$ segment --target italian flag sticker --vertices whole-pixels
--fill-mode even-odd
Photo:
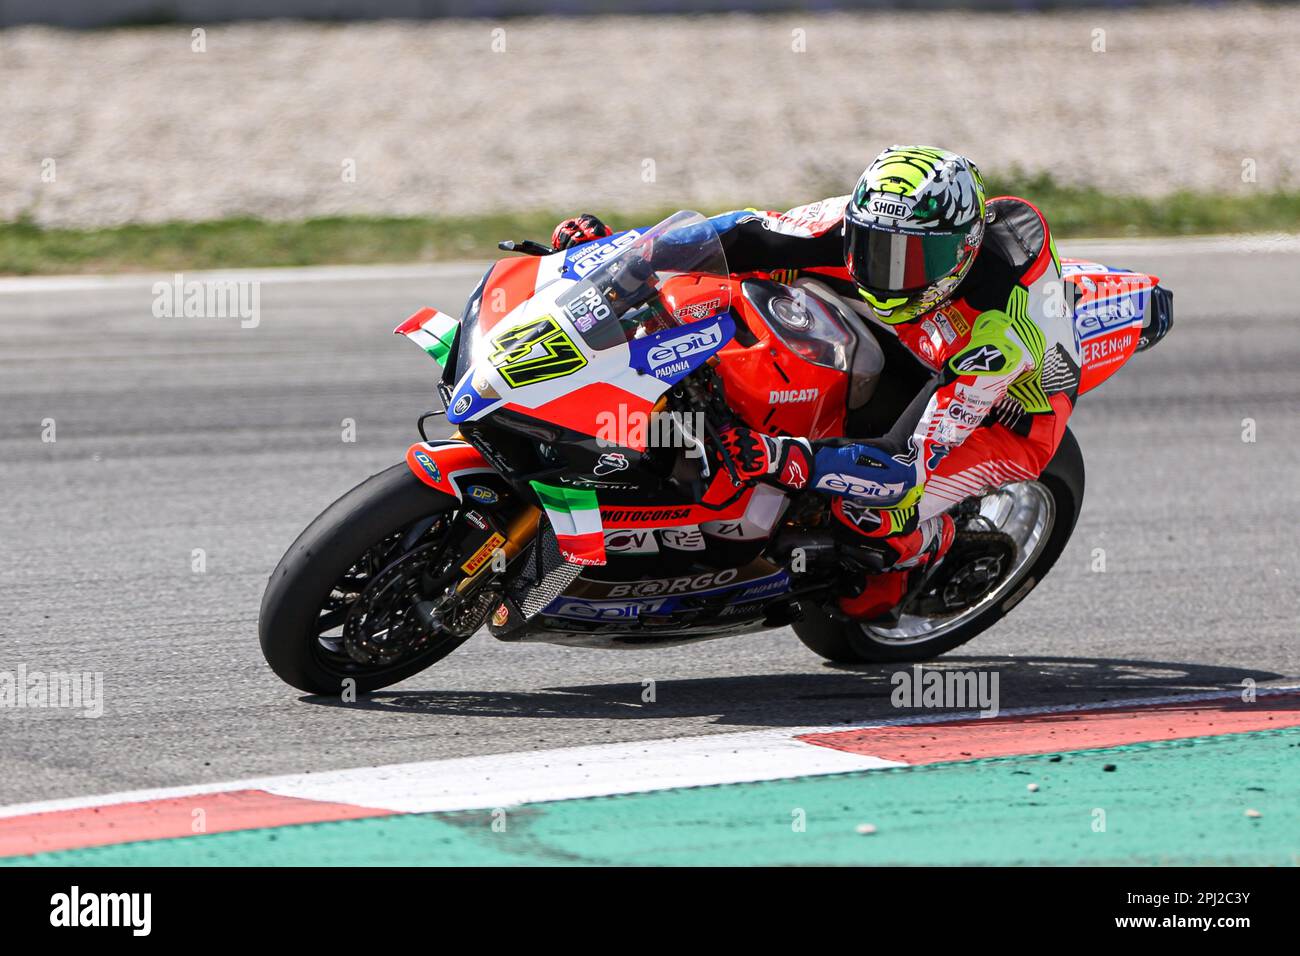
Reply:
[[[602,565],[606,562],[603,530],[595,492],[545,484],[537,481],[531,483],[556,533],[558,546],[565,560],[578,565]]]
[[[451,316],[432,308],[425,308],[416,313],[395,329],[396,333],[404,335],[422,348],[440,365],[445,367],[447,358],[450,354],[459,322]]]

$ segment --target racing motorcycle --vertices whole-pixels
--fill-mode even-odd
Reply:
[[[1084,496],[1084,466],[1078,443],[1068,431],[1041,477],[984,488],[952,508],[958,539],[943,559],[919,572],[893,613],[865,623],[839,613],[836,597],[858,593],[880,558],[840,533],[824,493],[741,482],[729,500],[701,503],[714,469],[737,471],[716,437],[729,425],[810,438],[883,434],[933,373],[816,280],[732,277],[717,232],[701,214],[683,211],[648,229],[629,230],[558,253],[535,242],[499,244],[512,254],[489,267],[459,318],[425,307],[396,328],[443,367],[437,389],[444,409],[423,415],[405,461],[365,480],[327,508],[294,542],[269,578],[259,620],[261,648],[277,676],[311,694],[372,690],[398,682],[445,657],[484,626],[496,640],[613,648],[663,646],[790,626],[810,649],[836,663],[926,660],[965,643],[1004,616],[1044,578],[1071,536]],[[1173,297],[1155,276],[1065,258],[1063,286],[1081,347],[1079,394],[1088,392],[1169,331]],[[426,423],[443,413],[456,430],[450,437],[429,437]]]

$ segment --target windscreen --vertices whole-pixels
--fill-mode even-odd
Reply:
[[[596,350],[607,349],[672,326],[725,313],[730,307],[730,285],[725,281],[727,266],[721,242],[713,225],[699,213],[682,210],[642,233],[619,254],[596,268],[557,299],[589,347]],[[689,283],[673,282],[676,278],[689,274],[693,277]]]

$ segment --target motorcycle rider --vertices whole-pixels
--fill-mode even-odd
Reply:
[[[924,385],[882,437],[822,440],[770,435],[748,428],[731,428],[721,436],[741,480],[764,480],[792,489],[812,488],[836,496],[831,509],[844,534],[876,551],[886,572],[867,576],[860,594],[840,598],[840,609],[851,618],[868,621],[886,615],[906,595],[912,570],[943,557],[954,541],[954,522],[945,509],[986,488],[1039,476],[1057,449],[1077,396],[1080,365],[1078,338],[1062,290],[1060,262],[1046,220],[1032,204],[1015,196],[986,199],[981,173],[969,159],[943,149],[895,145],[881,152],[862,174],[851,194],[809,203],[784,213],[746,209],[713,217],[732,273],[798,285],[801,280],[820,282],[875,328],[892,365],[919,362]],[[556,250],[612,234],[597,217],[586,214],[561,222],[551,240]],[[705,500],[726,498],[735,489],[725,468],[718,468]]]

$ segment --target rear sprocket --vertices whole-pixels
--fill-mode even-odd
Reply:
[[[973,606],[998,587],[1014,567],[1017,549],[1014,539],[1002,531],[962,530],[957,532],[953,544],[937,566],[927,576],[919,591],[904,610],[908,613],[936,617],[953,615]]]

